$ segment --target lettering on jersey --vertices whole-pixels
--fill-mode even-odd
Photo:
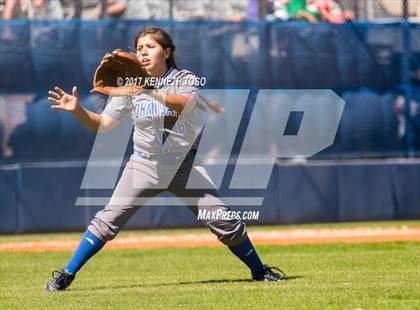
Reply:
[[[159,102],[155,100],[145,99],[139,99],[141,100],[136,100],[133,102],[135,108],[134,113],[134,117],[137,118],[145,117],[160,116],[172,116],[177,117],[179,116],[179,112],[173,110],[167,107]]]

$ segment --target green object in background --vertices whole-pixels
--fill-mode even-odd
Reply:
[[[318,10],[315,6],[309,5],[311,6],[308,6],[306,0],[290,0],[288,4],[287,5],[287,9],[290,16],[296,17],[298,12],[300,11],[304,11],[310,14],[316,18],[318,20],[320,20],[320,14]]]
[[[292,16],[296,16],[297,12],[300,10],[306,10],[306,0],[290,0],[287,6],[288,13]]]

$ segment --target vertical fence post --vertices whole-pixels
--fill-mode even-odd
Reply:
[[[356,21],[360,19],[360,15],[359,11],[360,7],[359,2],[361,0],[356,0],[354,4],[354,8],[352,8],[354,12]]]
[[[406,156],[411,157],[413,156],[413,145],[411,120],[410,109],[411,86],[410,67],[410,24],[407,19],[404,19],[401,24],[402,28],[402,43],[401,66],[401,88],[405,101],[404,107],[405,127]]]
[[[100,19],[103,19],[107,17],[107,4],[108,6],[107,0],[101,0],[100,3],[101,7],[100,5]]]
[[[17,227],[16,232],[20,233],[24,232],[25,228],[24,221],[24,208],[22,196],[23,196],[23,182],[22,178],[23,172],[23,168],[21,164],[17,164],[17,172],[16,170],[17,176],[16,192],[17,200]]]
[[[173,20],[173,0],[169,0],[169,14],[170,20]]]
[[[266,0],[258,0],[258,18],[260,19],[264,19],[267,13],[266,10]]]
[[[402,0],[402,5],[403,19],[406,20],[408,19],[409,15],[409,7],[408,0]]]
[[[375,15],[374,10],[374,5],[373,0],[367,0],[366,5],[366,19],[370,20],[374,19]]]

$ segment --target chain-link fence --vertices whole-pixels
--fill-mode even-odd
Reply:
[[[12,18],[55,19],[70,19],[74,18],[89,19],[113,18],[134,19],[173,19],[177,20],[198,19],[214,19],[239,20],[247,17],[248,0],[0,0],[0,15],[7,19]]]
[[[400,19],[409,19],[415,21],[420,20],[420,0],[342,0],[341,3],[345,8],[353,11],[356,19],[363,20]]]
[[[262,19],[281,19],[285,20],[299,18],[298,10],[293,10],[301,4],[307,7],[302,11],[307,11],[316,15],[320,13],[319,5],[328,7],[332,12],[339,10],[346,11],[354,20],[384,20],[397,20],[405,18],[415,21],[420,21],[420,0],[305,0],[289,0],[0,0],[0,16],[6,19],[15,18],[46,19],[70,19],[74,18],[89,19],[114,18],[131,19],[170,19],[179,20],[202,19],[236,20],[261,18]]]

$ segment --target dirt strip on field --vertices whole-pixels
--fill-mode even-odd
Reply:
[[[270,244],[277,245],[300,244],[337,243],[384,242],[382,241],[404,241],[409,240],[420,241],[420,227],[412,227],[403,226],[399,227],[375,227],[353,228],[308,229],[274,230],[248,232],[254,244]],[[110,249],[115,249],[130,248],[135,249],[148,248],[171,247],[217,246],[222,244],[210,233],[205,234],[200,232],[196,234],[188,233],[184,234],[164,235],[150,235],[144,236],[138,235],[119,237],[112,241],[107,243],[106,247]],[[79,240],[62,238],[64,239],[24,241],[0,242],[0,252],[8,251],[19,252],[36,252],[60,250],[72,250],[76,248]]]

